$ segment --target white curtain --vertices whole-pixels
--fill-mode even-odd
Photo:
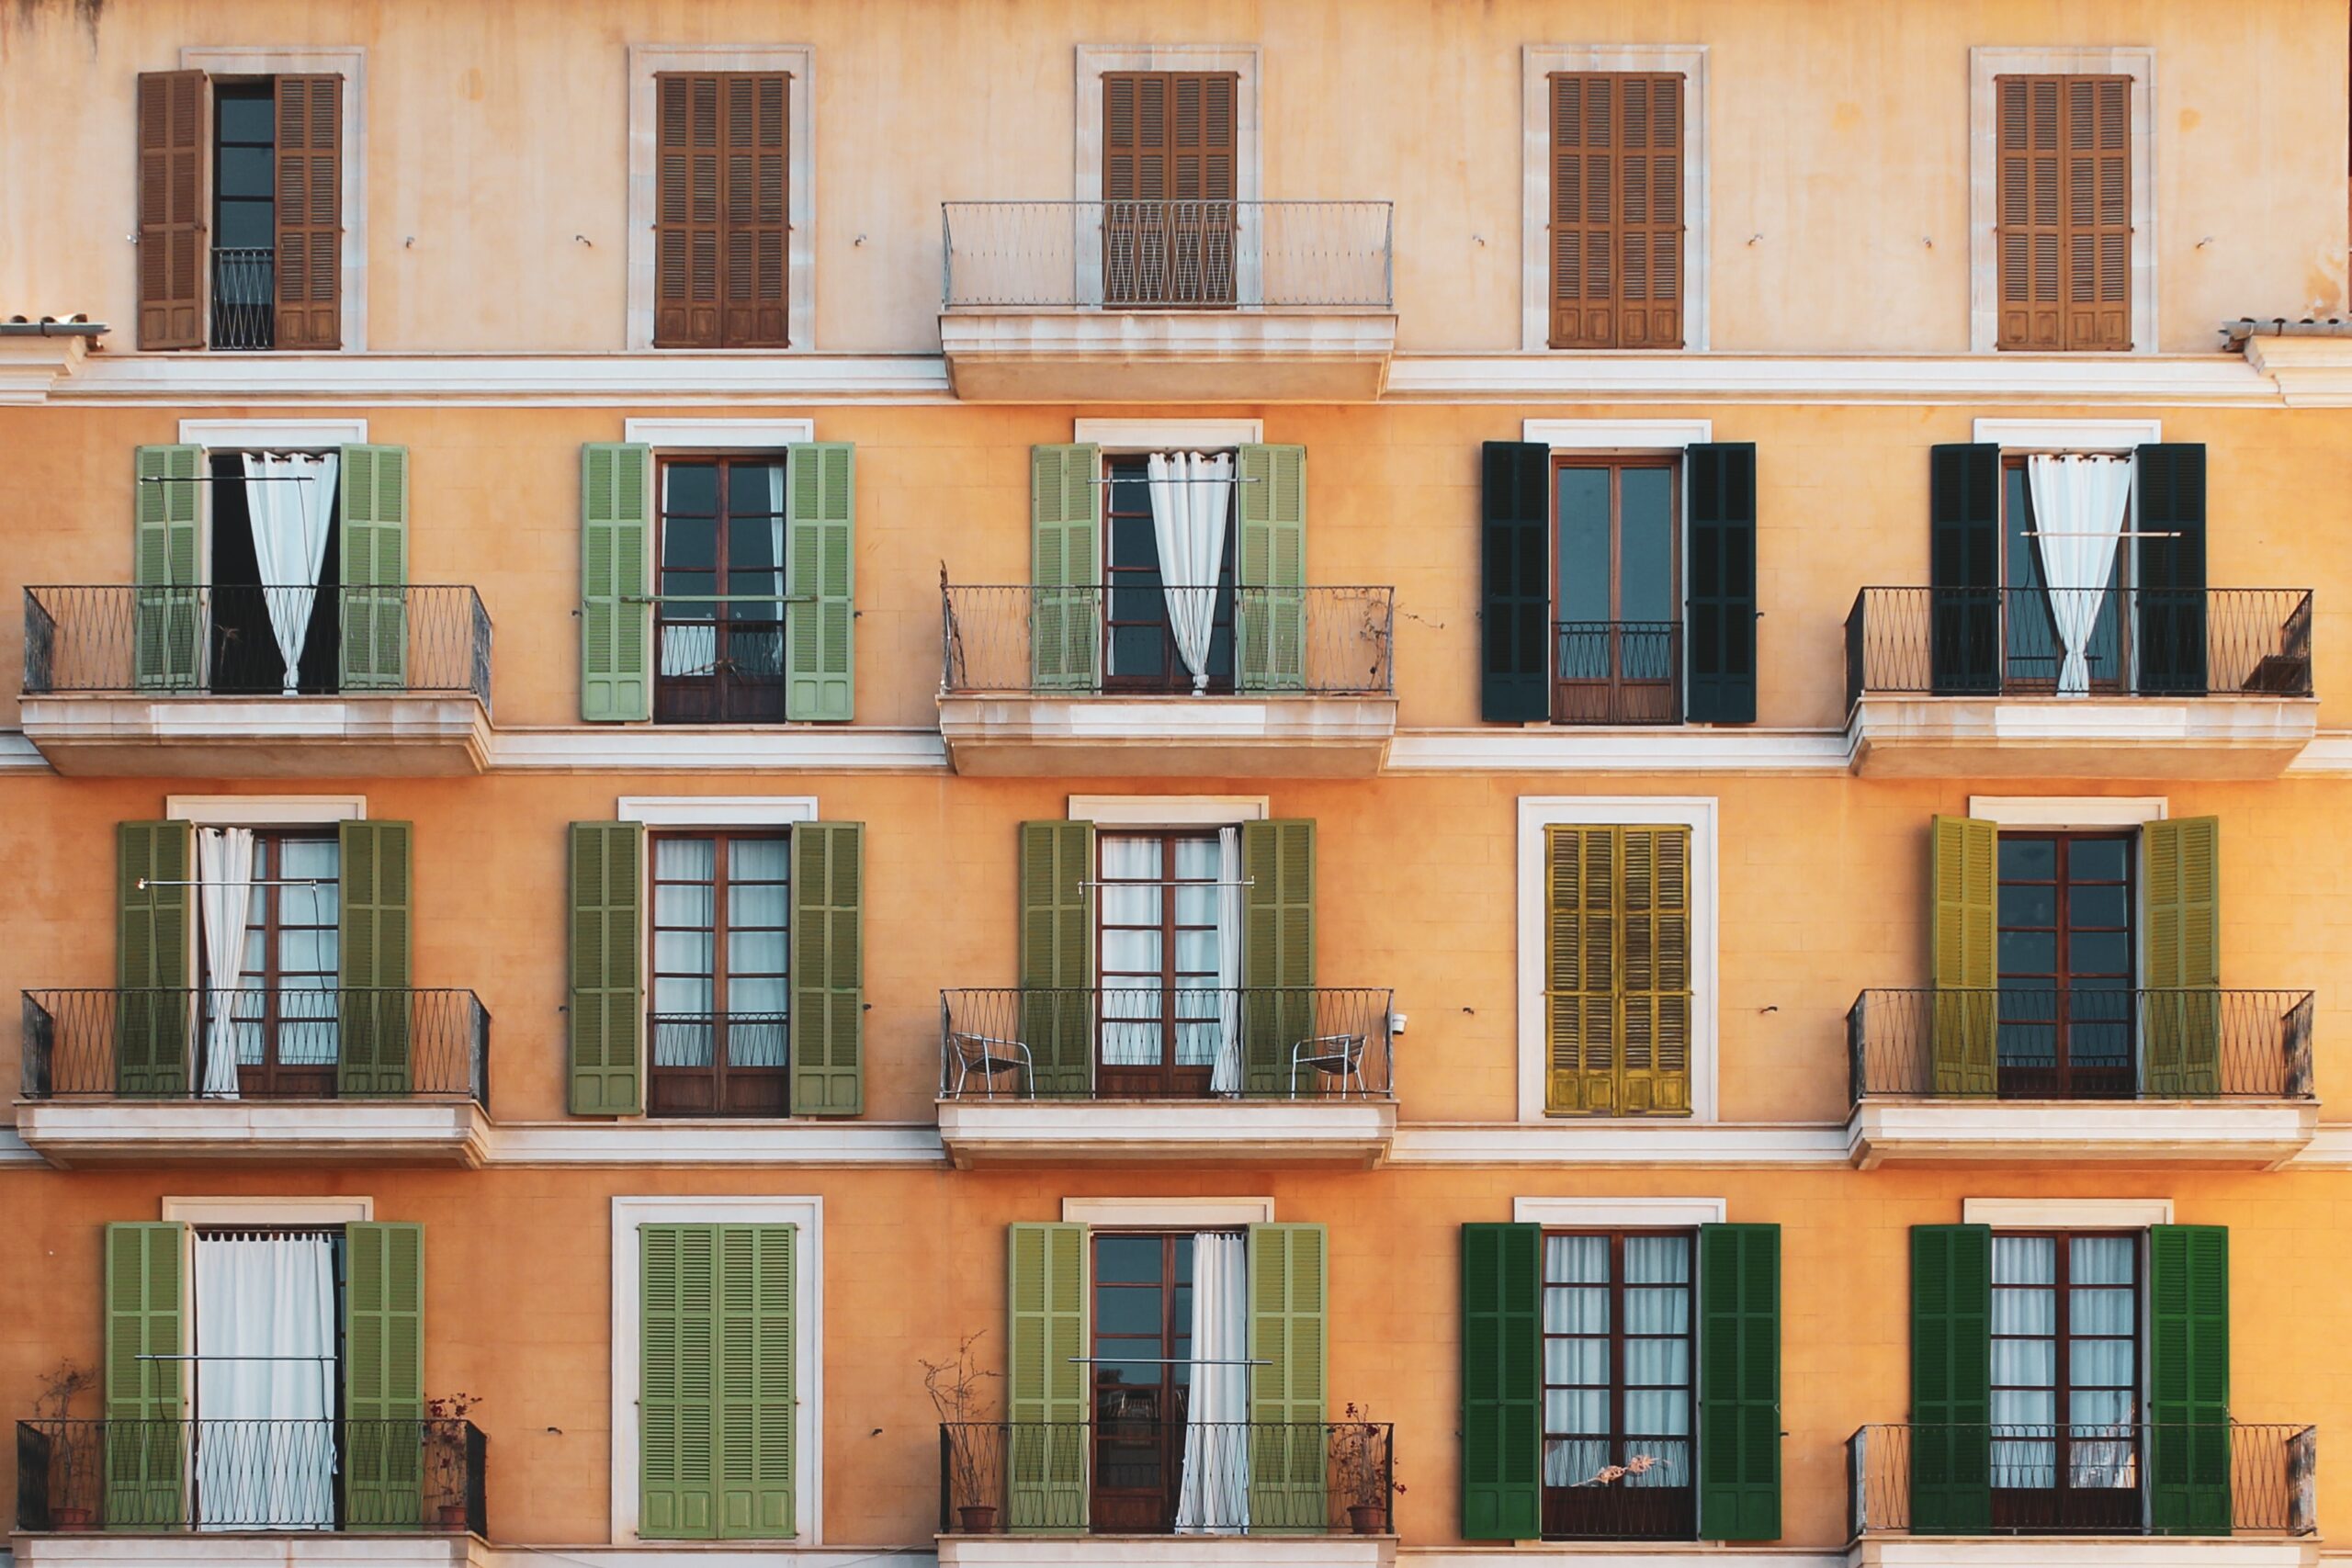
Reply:
[[[1233,457],[1185,453],[1154,454],[1148,458],[1147,474],[1163,588],[1172,634],[1198,694],[1205,689],[1219,568],[1223,556],[1233,481]]]
[[[1181,1533],[1240,1533],[1248,1529],[1250,1488],[1247,1429],[1250,1387],[1246,1240],[1233,1233],[1201,1233],[1193,1240],[1193,1361],[1182,1481],[1176,1528]]]
[[[247,926],[253,897],[254,832],[248,828],[207,828],[197,829],[199,915],[205,954],[206,1009],[201,1092],[204,1097],[233,1099],[239,1095],[239,1039],[235,1013],[243,979]]]
[[[2060,695],[2081,695],[2089,692],[2089,645],[2117,564],[2118,545],[2128,512],[2132,465],[2129,459],[2102,456],[2034,454],[2027,458],[2027,469],[2039,548],[2054,622],[2064,651],[2056,689]]]
[[[199,1236],[195,1242],[196,1480],[199,1529],[330,1529],[334,1521],[335,1455],[331,1424],[334,1407],[334,1293],[332,1244],[326,1236]]]
[[[322,567],[336,488],[339,458],[334,455],[246,453],[243,457],[250,528],[270,623],[285,665],[284,691],[290,694],[299,687],[299,668]]]
[[[1211,1081],[1212,1093],[1236,1096],[1243,1089],[1240,986],[1242,908],[1240,829],[1228,826],[1218,830],[1218,855],[1216,984],[1219,997],[1219,1036]]]

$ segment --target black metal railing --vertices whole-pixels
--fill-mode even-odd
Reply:
[[[1017,987],[954,989],[941,992],[941,1096],[945,1099],[1108,1100],[1112,1099],[1385,1100],[1393,1094],[1392,991],[1384,988],[1204,987]]]
[[[447,1530],[486,1535],[486,1438],[466,1420],[199,1419],[169,1420],[37,1419],[17,1424],[17,1528],[26,1532],[187,1529]]]
[[[1653,1437],[1582,1438],[1553,1437],[1545,1439],[1541,1502],[1541,1532],[1546,1540],[1695,1540],[1697,1517],[1693,1444],[1689,1438]]]
[[[1111,587],[1042,588],[1014,585],[972,585],[943,588],[942,692],[952,694],[1099,694],[1126,692],[1262,695],[1388,695],[1394,693],[1394,594],[1387,587],[1226,588]],[[1198,682],[1180,657],[1171,629],[1181,613],[1196,616],[1206,631],[1203,677]]]
[[[1389,1424],[1363,1421],[1190,1423],[1184,1421],[1106,1419],[1091,1423],[950,1423],[940,1427],[940,1529],[943,1534],[1088,1532],[1122,1535],[1387,1533],[1394,1492],[1393,1430]]]
[[[2245,694],[2281,696],[2312,695],[2312,594],[2295,589],[2100,589],[1871,587],[1861,590],[1845,626],[1849,707],[1867,694],[2162,696],[2188,697]]]
[[[2312,993],[2287,990],[2000,987],[1996,988],[1875,989],[1862,992],[1848,1014],[1850,1092],[1855,1101],[1871,1096],[2078,1100],[2307,1100],[2312,1098]]]
[[[215,247],[211,252],[212,285],[210,347],[222,350],[262,350],[275,347],[276,250],[272,247]]]
[[[23,992],[22,1094],[27,1100],[101,1099],[172,1100],[470,1100],[487,1107],[490,1014],[469,989],[330,987],[215,989],[202,987],[51,989]]]
[[[2316,1430],[2308,1425],[2215,1422],[2053,1425],[1885,1424],[1862,1427],[1848,1440],[1849,1531],[1854,1538],[1876,1534],[2310,1535],[2315,1532]]]
[[[1229,308],[1389,310],[1393,303],[1393,216],[1387,201],[1238,201],[1169,199],[1161,200],[951,202],[943,204],[944,299],[947,309]]]
[[[1679,722],[1682,682],[1680,625],[1673,622],[1569,621],[1554,623],[1554,721],[1570,725],[1661,725]]]
[[[40,585],[25,589],[25,694],[134,693],[144,695],[327,695],[366,693],[469,694],[490,705],[491,622],[475,589],[464,586],[302,587],[230,584],[157,587],[118,585]],[[304,633],[290,677],[277,628],[300,626]]]

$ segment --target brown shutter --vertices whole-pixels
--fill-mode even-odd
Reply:
[[[1103,198],[1107,201],[1164,200],[1170,195],[1169,171],[1170,158],[1169,73],[1109,73],[1104,75]]]
[[[2070,348],[2127,351],[2131,344],[2129,259],[2132,220],[2130,205],[2129,121],[2129,77],[2075,77],[2067,80],[2068,333]]]
[[[206,269],[207,78],[201,71],[143,73],[138,78],[136,124],[139,159],[137,345],[151,350],[202,347],[204,340],[204,279]]]
[[[786,343],[786,131],[789,77],[780,73],[732,74],[722,79],[725,113],[724,312],[720,336],[723,346],[785,346]]]
[[[1156,72],[1104,73],[1104,200],[1236,200],[1238,194],[1238,75],[1231,73]]]
[[[656,291],[654,343],[659,347],[782,347],[786,345],[789,76],[784,73],[659,73],[657,83]]]
[[[713,74],[663,73],[657,75],[657,155],[655,346],[666,347],[718,347],[721,342],[719,299],[721,175],[719,117],[720,77]]]
[[[340,347],[339,262],[341,233],[341,79],[339,75],[281,75],[276,78],[276,188],[275,347],[283,350],[329,350]]]
[[[1171,154],[1170,196],[1179,199],[1229,201],[1236,199],[1237,129],[1236,118],[1237,75],[1175,73],[1170,79],[1169,93],[1172,122],[1169,140]]]
[[[1551,344],[1556,347],[1679,347],[1682,341],[1682,212],[1684,78],[1679,73],[1564,73],[1551,76],[1552,170],[1551,238],[1553,297]]]
[[[2128,350],[2131,344],[2130,79],[2124,76],[2003,76],[1996,80],[1997,105],[1999,311],[1996,345],[2003,350]]]

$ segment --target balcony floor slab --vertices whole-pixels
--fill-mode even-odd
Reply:
[[[22,731],[57,773],[72,776],[161,777],[232,776],[254,780],[352,777],[460,776],[481,773],[489,761],[491,723],[484,705],[474,696],[387,694],[284,697],[74,694],[24,697],[20,706]]]
[[[938,318],[943,349],[956,396],[966,401],[1201,402],[1371,401],[1384,389],[1396,334],[1396,316],[1378,311],[1235,309],[1204,310],[956,310]]]
[[[480,1167],[487,1157],[492,1126],[485,1110],[472,1101],[126,1100],[93,1099],[17,1102],[17,1136],[57,1168],[151,1164],[254,1164],[321,1161],[356,1165]]]
[[[1848,1122],[1848,1143],[1853,1164],[1866,1169],[1891,1163],[2023,1162],[2189,1165],[2275,1170],[2309,1145],[2318,1130],[2317,1101],[1940,1100],[1869,1097],[1856,1106]]]
[[[938,1568],[1099,1568],[1112,1564],[1134,1564],[1140,1568],[1392,1568],[1397,1544],[1395,1536],[1124,1536],[1091,1534],[1029,1537],[944,1535],[938,1538]]]
[[[2321,1561],[2318,1538],[2220,1538],[2073,1536],[1995,1537],[1863,1536],[1848,1549],[1848,1568],[2068,1568],[2075,1563],[2101,1568],[2308,1568]]]
[[[1354,778],[1380,773],[1396,730],[1396,701],[1389,696],[1118,697],[1039,694],[941,695],[939,726],[956,772],[971,776],[1084,776]]]
[[[1235,1102],[1091,1100],[1061,1101],[964,1097],[938,1101],[940,1138],[956,1168],[1048,1162],[1133,1164],[1216,1159],[1283,1164],[1317,1163],[1370,1166],[1383,1161],[1396,1134],[1396,1106],[1387,1100],[1300,1099]]]
[[[495,1551],[481,1538],[463,1533],[300,1531],[114,1532],[96,1530],[16,1535],[10,1539],[16,1568],[492,1568]]]
[[[1852,768],[1862,776],[1895,778],[2036,778],[2233,780],[2278,778],[2318,734],[2317,699],[2241,694],[2178,699],[1933,696],[1864,694],[1849,715],[1847,736]]]

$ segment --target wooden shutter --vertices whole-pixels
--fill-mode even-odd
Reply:
[[[1238,75],[1228,73],[1120,72],[1103,73],[1104,135],[1103,197],[1107,201],[1235,200],[1238,184]]]
[[[338,829],[340,862],[339,927],[340,1044],[337,1087],[345,1098],[401,1097],[410,1092],[412,1077],[412,987],[413,825],[401,820],[344,821]]]
[[[795,826],[790,834],[793,920],[791,931],[791,1010],[792,1111],[800,1115],[855,1115],[863,1111],[862,1033],[863,1013],[863,823],[813,822]]]
[[[1238,688],[1245,693],[1304,691],[1307,683],[1305,535],[1306,515],[1306,448],[1298,446],[1244,445],[1239,450],[1238,479],[1239,536],[1237,561],[1236,664]]]
[[[2132,348],[2131,257],[2130,77],[2036,74],[1996,78],[1998,347],[2008,351],[2125,350]]]
[[[190,967],[194,943],[192,915],[193,833],[187,821],[123,821],[117,826],[118,871],[117,1000],[115,1040],[117,1092],[125,1097],[174,1097],[189,1091],[188,1050],[193,1018]]]
[[[1756,447],[1751,444],[1699,444],[1686,449],[1685,469],[1688,501],[1688,586],[1684,619],[1687,717],[1696,723],[1753,723],[1757,716]]]
[[[1467,1224],[1462,1226],[1462,1348],[1461,1474],[1464,1540],[1480,1541],[1532,1540],[1541,1535],[1542,1362],[1540,1328],[1542,1228],[1526,1224]]]
[[[1039,691],[1094,691],[1100,685],[1102,584],[1100,454],[1095,445],[1032,446],[1032,634],[1034,683]]]
[[[787,602],[785,612],[787,666],[786,717],[793,720],[849,721],[854,716],[854,446],[839,443],[795,445],[787,449]]]
[[[340,347],[339,259],[342,231],[342,77],[332,75],[281,75],[276,78],[276,240],[274,347],[282,350],[331,350]]]
[[[713,1224],[640,1225],[639,1531],[648,1539],[716,1540],[718,1534],[718,1467],[721,1437],[717,1409],[720,1226]]]
[[[1091,821],[1041,820],[1022,823],[1020,848],[1020,984],[1023,987],[1022,1037],[1032,1054],[1033,1093],[1042,1096],[1084,1097],[1092,1083],[1095,963],[1095,902],[1096,832]]]
[[[1488,441],[1482,447],[1481,610],[1481,715],[1490,722],[1542,721],[1550,716],[1552,588],[1550,583],[1552,478],[1551,450],[1544,444]]]
[[[2136,448],[2136,527],[2143,535],[2134,543],[2135,638],[2138,688],[2142,693],[2199,695],[2208,691],[2206,448],[2200,444],[2150,444]]]
[[[1938,816],[1931,822],[1930,928],[1932,985],[1931,1054],[1933,1090],[1938,1096],[1988,1096],[1996,1092],[1996,1036],[1997,989],[1997,826],[1990,821]]]
[[[793,1535],[796,1395],[794,1371],[795,1226],[731,1224],[719,1227],[714,1399],[719,1454],[715,1474],[719,1539],[777,1540]]]
[[[657,73],[656,296],[653,341],[656,347],[716,348],[722,343],[721,281],[723,183],[720,119],[721,77],[717,73]]]
[[[104,1522],[110,1528],[164,1527],[186,1522],[183,1503],[185,1393],[187,1341],[182,1319],[187,1228],[180,1223],[109,1223],[105,1231],[104,1366]]]
[[[1699,1230],[1699,1534],[1702,1540],[1728,1541],[1774,1540],[1781,1537],[1781,1235],[1778,1224],[1705,1224]]]
[[[639,949],[642,917],[639,889],[644,850],[641,824],[590,820],[570,825],[571,931],[569,970],[570,1111],[576,1115],[630,1115],[641,1110],[640,1063],[643,1014]]]
[[[721,347],[786,347],[787,134],[789,77],[782,73],[739,73],[721,77],[724,111],[722,298]]]
[[[139,159],[137,345],[144,351],[204,347],[209,226],[207,220],[210,131],[207,77],[201,70],[141,73],[138,79],[136,123]]]
[[[201,478],[204,468],[204,450],[195,444],[139,446],[134,464],[133,614],[133,683],[138,690],[184,692],[195,690],[201,680]]]
[[[1250,1313],[1248,1353],[1254,1364],[1249,1382],[1250,1434],[1250,1524],[1252,1533],[1324,1533],[1328,1527],[1326,1417],[1329,1289],[1327,1232],[1321,1224],[1254,1224],[1249,1227],[1247,1246]]]
[[[2145,921],[2143,1041],[2150,1093],[2160,1097],[2209,1098],[2221,1094],[2220,1009],[2219,818],[2204,817],[2148,822],[2142,829],[2145,886]]]
[[[1315,823],[1311,820],[1253,820],[1240,825],[1240,855],[1244,879],[1241,941],[1242,1019],[1245,1092],[1254,1095],[1286,1095],[1294,1090],[1291,1067],[1293,1048],[1316,1033],[1315,883],[1316,879]]]
[[[1690,1108],[1691,963],[1690,830],[1687,827],[1553,826],[1547,829],[1546,995],[1548,1047],[1547,1111],[1556,1114],[1688,1114]]]
[[[1620,944],[1620,1090],[1614,1104],[1621,1114],[1687,1114],[1690,1111],[1691,966],[1690,829],[1631,827],[1621,829],[1623,939]]]
[[[348,1522],[353,1529],[413,1528],[421,1523],[423,1474],[424,1228],[416,1224],[354,1223],[346,1226],[347,1281],[344,1303],[344,1413],[349,1436],[343,1459]]]
[[[658,73],[657,78],[656,291],[654,341],[656,347],[787,347],[788,75],[781,73]]]
[[[1909,1497],[1912,1530],[1919,1534],[1984,1534],[1991,1529],[1990,1393],[1991,1232],[1985,1225],[1961,1224],[1912,1226],[1911,1463]]]
[[[1103,197],[1110,202],[1165,199],[1170,195],[1168,91],[1169,73],[1105,73],[1102,78],[1104,123]]]
[[[1552,347],[1676,348],[1682,344],[1682,186],[1684,78],[1679,73],[1561,73],[1550,77],[1552,118],[1551,247],[1552,253]]]
[[[2228,1233],[2225,1226],[2163,1224],[2149,1227],[2149,1401],[2153,1431],[2149,1503],[2152,1528],[2159,1534],[2228,1536],[2232,1531]]]
[[[1930,503],[1930,587],[1928,609],[1928,677],[1936,694],[1992,694],[2001,689],[2000,594],[2001,569],[2001,454],[1996,444],[1953,444],[1931,447]],[[1917,634],[1897,611],[1893,632],[1897,637]]]
[[[405,446],[348,445],[339,449],[341,601],[340,682],[344,691],[401,690],[407,686],[408,615],[409,452]]]
[[[582,446],[582,717],[590,721],[643,720],[651,717],[652,647],[651,563],[653,461],[650,447],[639,445],[591,443]]]
[[[1007,1460],[1010,1527],[1025,1532],[1082,1532],[1088,1521],[1090,1369],[1074,1359],[1089,1354],[1087,1227],[1078,1224],[1015,1224],[1009,1227],[1006,1413],[1012,1427]]]

